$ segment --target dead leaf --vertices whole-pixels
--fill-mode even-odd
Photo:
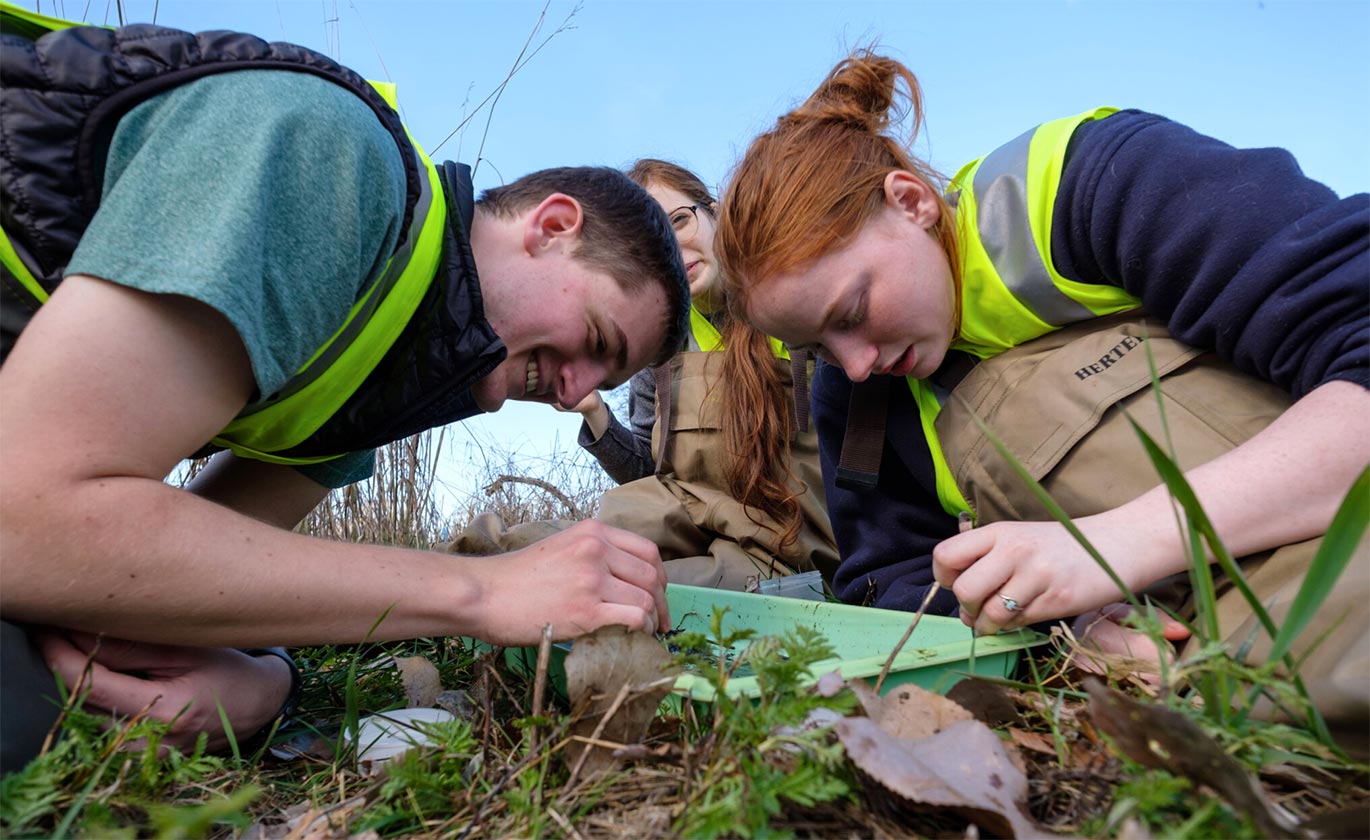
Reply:
[[[851,717],[839,721],[834,728],[854,764],[887,789],[912,803],[953,810],[1000,837],[1040,837],[1045,834],[1027,817],[1024,805],[1028,790],[1027,778],[1013,765],[998,737],[981,722],[970,720],[956,721],[939,733],[916,741],[890,735],[870,718]]]
[[[1056,747],[1052,738],[1041,733],[1024,731],[1014,728],[1009,728],[1008,733],[1013,742],[1024,749],[1056,757]]]
[[[912,684],[898,686],[881,697],[862,679],[853,679],[847,684],[857,696],[868,717],[890,736],[916,740],[923,739],[947,728],[954,723],[973,720],[973,716],[967,710],[945,697]]]
[[[974,678],[965,678],[954,684],[946,694],[947,699],[951,700],[971,713],[974,718],[993,728],[1008,725],[1021,725],[1022,719],[1016,702],[1017,692],[996,683]]]
[[[568,696],[574,708],[585,710],[570,729],[570,735],[604,744],[625,745],[641,742],[655,716],[660,702],[669,692],[680,670],[664,647],[650,634],[630,631],[624,626],[606,626],[575,640],[565,662]],[[586,741],[575,766],[592,773],[612,768],[618,763],[610,749]]]
[[[1365,807],[1361,807],[1321,813],[1313,816],[1304,822],[1301,827],[1310,838],[1342,838],[1370,836],[1370,818]]]
[[[429,660],[422,656],[404,657],[397,657],[393,659],[399,672],[406,695],[408,708],[423,708],[432,707],[438,696],[443,691],[438,670]]]
[[[477,707],[475,702],[466,690],[444,690],[438,694],[434,700],[433,705],[450,713],[456,718],[461,720],[474,721],[477,713]]]
[[[1337,781],[1336,776],[1322,768],[1306,765],[1287,763],[1262,765],[1259,772],[1260,778],[1270,786],[1279,786],[1292,791],[1307,791],[1317,797],[1331,801],[1337,797],[1332,787]]]
[[[831,671],[819,677],[812,689],[818,697],[830,698],[835,696],[848,686],[839,671]]]
[[[348,827],[353,813],[367,804],[367,796],[358,794],[341,803],[321,809],[310,807],[301,814],[290,819],[286,824],[288,831],[284,836],[285,840],[338,840],[349,836]]]
[[[1117,748],[1127,756],[1145,766],[1167,770],[1215,790],[1235,808],[1249,816],[1265,836],[1286,838],[1307,836],[1292,817],[1269,801],[1255,779],[1192,720],[1160,705],[1140,703],[1089,678],[1084,684],[1090,697],[1089,712],[1098,728],[1112,737]]]

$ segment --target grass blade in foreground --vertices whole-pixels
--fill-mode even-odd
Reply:
[[[1129,422],[1141,440],[1171,494],[1184,508],[1191,527],[1203,535],[1218,563],[1272,639],[1277,638],[1279,631],[1261,601],[1251,589],[1239,567],[1218,536],[1214,527],[1181,470],[1160,448],[1147,432],[1129,417]],[[1313,703],[1298,673],[1297,665],[1286,653],[1282,658],[1289,671],[1291,682],[1309,710],[1309,725],[1320,741],[1333,749],[1337,748],[1321,714]],[[1224,710],[1215,710],[1222,718],[1227,717]]]
[[[1136,597],[1097,550],[1076,526],[1071,518],[1047,492],[1037,480],[1029,473],[963,398],[953,393],[953,398],[960,399],[980,430],[1056,521],[1060,523],[1077,542],[1099,565],[1115,584],[1126,599],[1135,609],[1142,611],[1143,607]]]
[[[1360,473],[1335,515],[1275,638],[1270,655],[1272,659],[1282,657],[1321,606],[1353,556],[1370,523],[1370,467]]]

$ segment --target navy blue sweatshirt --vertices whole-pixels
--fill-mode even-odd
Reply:
[[[1177,339],[1214,351],[1243,371],[1282,387],[1297,399],[1324,382],[1342,378],[1370,388],[1370,194],[1339,199],[1329,188],[1304,176],[1293,157],[1283,149],[1239,150],[1160,116],[1128,110],[1102,120],[1082,124],[1071,139],[1053,217],[1051,253],[1060,274],[1073,280],[1119,286],[1141,299],[1147,311],[1165,322]],[[910,390],[902,379],[890,378],[890,407],[878,486],[867,493],[844,490],[832,483],[845,429],[851,384],[839,367],[821,364],[813,381],[813,406],[832,525],[842,558],[834,590],[844,602],[916,610],[933,580],[931,553],[937,543],[957,532],[957,521],[943,510],[936,496],[932,465]],[[956,599],[946,590],[936,596],[929,611],[953,615]]]

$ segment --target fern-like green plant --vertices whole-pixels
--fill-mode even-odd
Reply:
[[[785,802],[808,806],[848,796],[854,787],[841,748],[826,729],[803,726],[813,709],[827,708],[843,714],[855,707],[856,699],[848,690],[826,699],[805,686],[811,667],[836,655],[823,635],[809,626],[796,625],[781,636],[757,637],[751,628],[729,629],[725,623],[726,610],[715,609],[708,635],[687,632],[672,638],[681,649],[681,663],[709,682],[715,690],[710,726],[698,743],[704,760],[701,778],[692,780],[690,797],[673,827],[681,836],[714,837],[727,834],[748,837],[768,835],[771,820],[782,812]],[[761,689],[758,699],[729,696],[726,689],[729,678],[744,667],[754,674]]]

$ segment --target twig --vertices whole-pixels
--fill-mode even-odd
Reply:
[[[886,660],[874,685],[874,690],[879,693],[895,659],[914,631],[928,607],[932,599],[940,589],[940,585],[935,580],[928,590],[923,601],[914,616],[909,626]]]
[[[543,624],[539,646],[533,691],[532,710],[532,717],[537,718],[541,716],[543,708],[544,695],[549,665],[552,639],[552,623]],[[538,726],[535,724],[530,730],[530,744],[537,744],[539,734]]]
[[[47,753],[70,711],[76,707],[82,700],[81,694],[92,674],[94,659],[98,652],[103,640],[103,636],[97,636],[93,646],[87,655],[85,663],[76,684],[70,691],[66,702],[44,738],[38,755],[43,755]]]
[[[541,28],[551,1],[548,0],[513,66],[503,81],[467,116],[439,143],[429,152],[434,155],[453,136],[462,130],[469,121],[488,102],[494,99],[477,154],[476,162],[473,168],[473,176],[481,161],[480,157],[493,115],[494,108],[507,85],[518,71],[536,56],[539,51],[557,35],[572,28],[568,26],[569,21],[581,10],[581,4],[577,4],[557,28],[530,53],[525,56],[528,50],[528,46]]]
[[[569,835],[576,840],[584,840],[583,835],[581,835],[569,821],[554,808],[548,806],[547,811],[548,815]]]
[[[600,720],[589,738],[593,740],[598,740],[606,727],[608,722],[619,709],[629,693],[632,686],[630,682],[625,682],[613,701]],[[563,790],[569,789],[573,785],[590,753],[594,749],[594,745],[587,743],[574,765]]]
[[[940,584],[934,581],[927,592],[910,625],[887,659],[874,686],[874,690],[879,693],[896,657],[910,637],[929,606],[932,599],[940,589]],[[962,511],[958,516],[958,533],[965,533],[974,527],[974,519],[969,511]],[[974,637],[972,637],[972,656],[974,649]]]
[[[578,506],[562,491],[550,483],[537,478],[500,474],[497,479],[486,487],[484,491],[487,496],[495,494],[504,484],[513,483],[521,483],[540,488],[564,504],[568,510],[571,519],[578,520],[582,518]]]

